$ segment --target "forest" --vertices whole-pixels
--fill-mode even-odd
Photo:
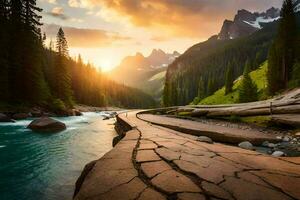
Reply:
[[[0,102],[1,106],[12,105],[32,106],[36,105],[55,110],[61,110],[71,108],[77,103],[95,106],[114,106],[130,108],[147,107],[151,107],[155,106],[155,101],[148,95],[138,90],[115,82],[109,79],[98,69],[91,64],[84,64],[80,55],[75,60],[69,56],[67,39],[62,28],[60,28],[57,34],[56,41],[46,45],[46,35],[41,33],[41,8],[37,7],[36,0],[0,0]]]
[[[300,76],[299,72],[300,22],[300,14],[293,11],[295,6],[291,0],[286,0],[282,7],[280,20],[267,24],[260,30],[248,36],[243,37],[231,40],[219,40],[216,35],[204,42],[195,45],[189,49],[169,66],[166,77],[163,98],[163,103],[165,106],[184,105],[191,103],[194,99],[194,104],[211,95],[216,91],[226,85],[226,93],[230,92],[234,81],[240,76],[244,74],[244,80],[241,89],[241,95],[251,97],[247,94],[255,94],[255,87],[247,74],[258,68],[264,61],[269,60],[269,66],[267,75],[268,83],[268,95],[270,96],[285,89],[300,86],[299,82]],[[255,98],[245,99],[241,98],[239,102],[245,102],[258,100]]]

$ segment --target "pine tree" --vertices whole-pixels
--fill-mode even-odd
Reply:
[[[225,82],[225,95],[226,95],[232,92],[234,78],[233,80],[233,68],[232,64],[229,64],[227,68]]]
[[[239,103],[251,102],[256,101],[258,100],[257,87],[255,83],[252,80],[249,74],[250,72],[250,65],[246,64],[245,67],[243,77],[240,84],[239,89]]]
[[[43,10],[36,6],[36,0],[23,0],[24,8],[25,11],[24,16],[24,38],[23,43],[24,45],[23,50],[28,53],[24,56],[22,70],[23,73],[24,87],[25,94],[24,95],[25,100],[31,103],[40,103],[46,100],[49,96],[49,90],[45,80],[43,68],[43,43],[41,34],[40,29],[41,23],[39,22],[42,17],[38,14]]]
[[[215,87],[216,89],[215,85],[215,81],[213,76],[211,75],[210,75],[208,80],[207,91],[208,95],[212,95],[215,91]]]
[[[281,11],[281,17],[278,30],[278,34],[271,48],[270,48],[268,60],[269,60],[268,71],[268,88],[270,95],[274,94],[281,89],[286,89],[288,83],[291,78],[292,67],[294,64],[297,53],[296,52],[298,47],[296,46],[297,28],[296,20],[294,10],[295,6],[292,0],[284,0],[283,5]]]
[[[67,65],[68,53],[68,48],[67,41],[64,34],[64,33],[61,27],[57,33],[56,42],[56,48],[57,54],[54,73],[55,73],[56,82],[55,83],[55,96],[65,102],[68,106],[72,106],[73,104],[72,96],[71,83],[71,79],[70,70],[69,70]]]
[[[201,101],[204,97],[205,99],[206,93],[203,79],[201,76],[199,81],[198,88],[198,94],[197,96]]]
[[[291,88],[298,87],[300,86],[300,62],[296,62],[293,67],[292,76],[291,80],[289,84],[289,85]]]
[[[9,12],[8,7],[9,9],[8,1],[6,0],[0,0],[0,102],[7,102],[9,99],[9,92],[8,65],[8,55],[7,48],[8,44],[7,40],[8,36],[7,28],[8,22],[8,16]]]

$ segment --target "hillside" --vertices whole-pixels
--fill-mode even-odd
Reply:
[[[214,94],[200,101],[199,105],[205,105],[226,104],[230,104],[237,103],[238,97],[238,88],[240,84],[242,76],[239,77],[239,78],[235,80],[233,88],[233,92],[229,93],[230,94],[225,95],[225,87],[223,87],[215,92]],[[268,64],[267,62],[264,62],[258,69],[251,72],[250,76],[257,86],[259,95],[259,100],[263,100],[265,96],[267,80],[266,79],[266,75]]]
[[[181,105],[189,104],[198,94],[200,81],[204,87],[203,89],[204,97],[210,96],[224,85],[225,81],[225,72],[229,66],[233,66],[233,78],[235,79],[242,75],[244,67],[247,61],[251,66],[251,70],[255,70],[257,68],[254,68],[267,59],[269,48],[277,32],[278,21],[274,21],[266,24],[260,29],[249,35],[233,39],[223,40],[219,39],[217,35],[204,42],[196,44],[187,50],[184,54],[179,57],[168,67],[164,91],[164,103],[166,106]],[[298,12],[297,18],[300,23],[300,15]]]

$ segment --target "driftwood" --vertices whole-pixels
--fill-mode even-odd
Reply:
[[[280,124],[292,126],[297,128],[300,127],[300,115],[298,114],[291,114],[287,115],[285,114],[283,115],[275,115],[271,117],[271,121],[275,123]]]

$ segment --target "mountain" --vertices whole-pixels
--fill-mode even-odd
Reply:
[[[223,40],[233,39],[251,34],[260,29],[266,24],[274,21],[279,19],[280,14],[280,10],[276,8],[273,7],[261,13],[255,12],[253,12],[253,13],[243,9],[238,11],[238,12],[235,16],[233,21],[229,20],[226,19],[223,24],[222,28],[219,34],[218,35],[218,39]]]
[[[121,62],[119,66],[115,67],[110,73],[109,71],[109,76],[116,81],[125,85],[141,89],[151,95],[158,98],[161,96],[164,80],[164,76],[168,65],[174,61],[180,54],[175,51],[172,53],[166,53],[160,49],[153,49],[150,55],[147,57],[140,53],[136,53],[136,55],[132,56],[125,57]]]
[[[199,43],[191,47],[168,66],[164,90],[163,101],[166,106],[179,105],[185,105],[190,103],[199,93],[198,89],[201,88],[201,97],[206,97],[211,95],[220,88],[224,86],[226,70],[231,66],[233,66],[233,78],[237,78],[242,75],[245,64],[249,63],[251,67],[251,70],[255,70],[259,65],[267,59],[269,48],[277,32],[278,20],[265,24],[260,28],[250,34],[240,37],[241,35],[227,39],[220,39],[220,35],[216,35],[204,42]],[[251,15],[244,15],[236,16],[236,21],[241,21],[241,19],[250,19],[254,20]],[[298,31],[300,31],[300,12],[296,14],[298,26]]]

